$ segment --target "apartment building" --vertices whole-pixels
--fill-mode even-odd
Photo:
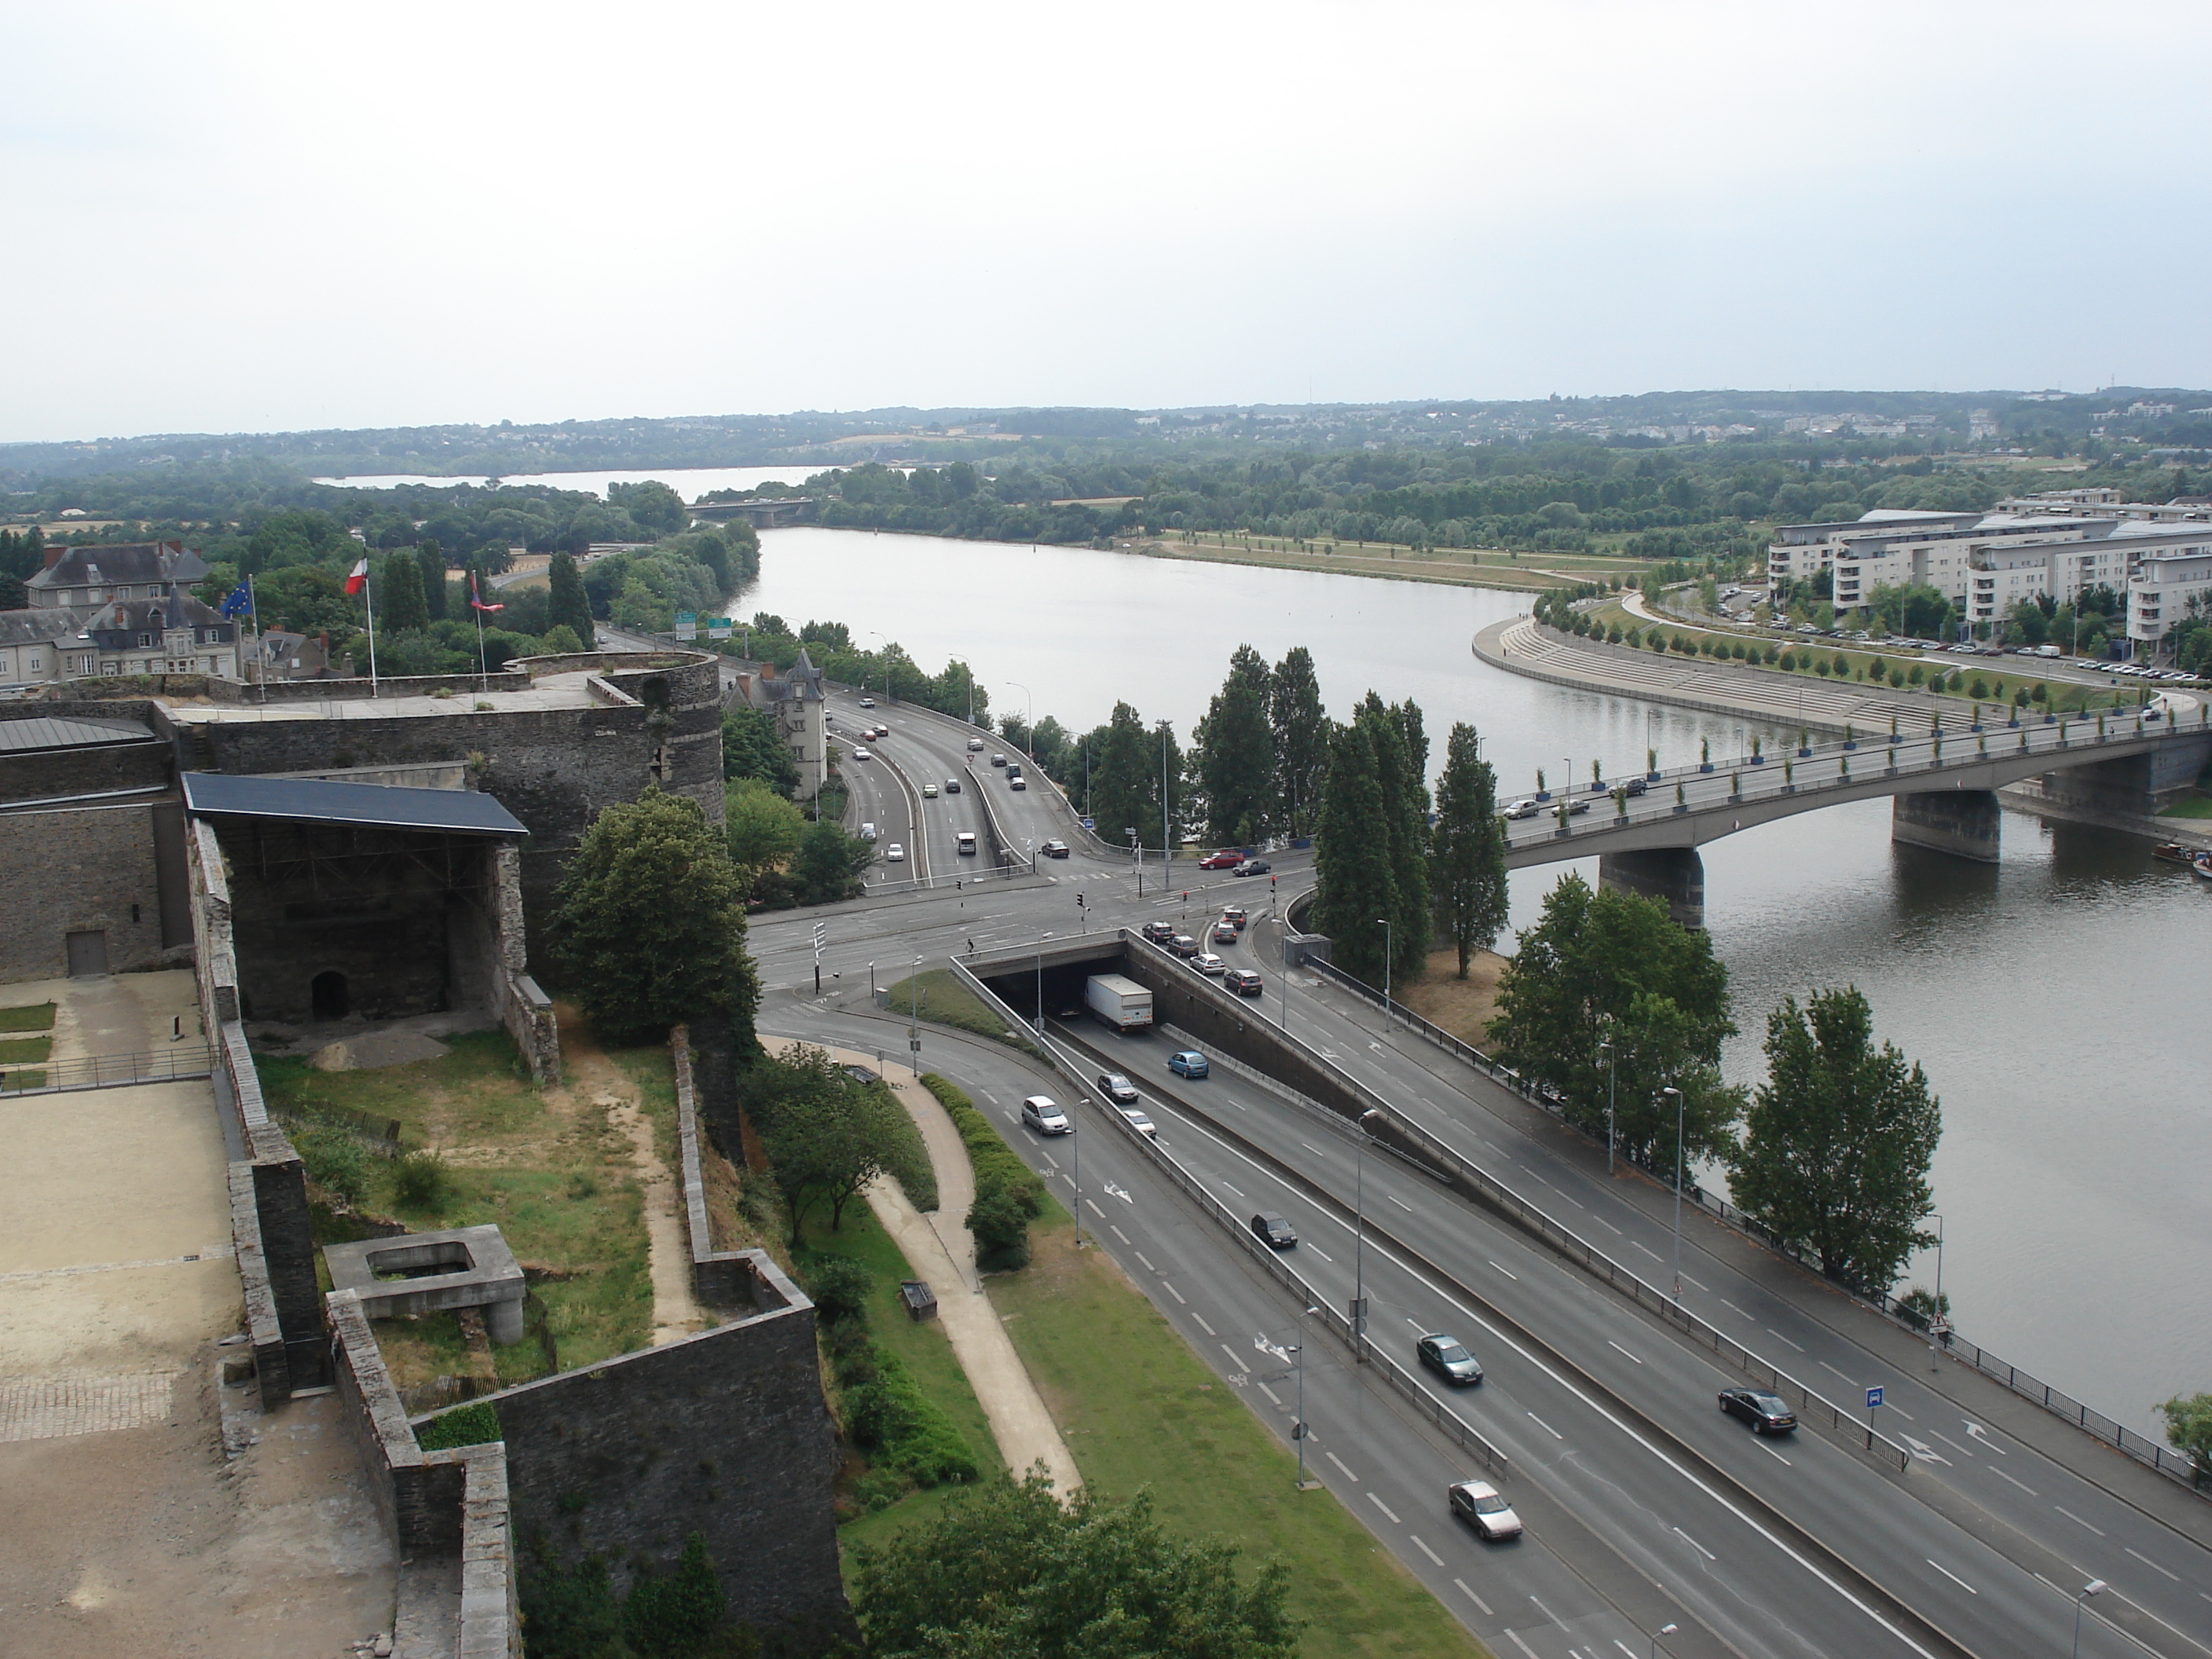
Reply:
[[[2212,611],[2212,536],[2195,548],[2162,552],[2143,558],[2127,583],[2126,631],[2135,656],[2146,659],[2158,654],[2177,624]]]

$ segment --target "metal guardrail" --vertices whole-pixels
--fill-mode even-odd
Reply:
[[[1350,1316],[1335,1309],[1275,1250],[1260,1242],[1245,1220],[1228,1208],[1158,1141],[1139,1133],[1111,1108],[1100,1108],[1109,1121],[1117,1125],[1124,1139],[1151,1158],[1156,1169],[1196,1203],[1200,1213],[1222,1229],[1276,1285],[1296,1295],[1311,1319],[1358,1358],[1364,1349],[1366,1365],[1463,1450],[1480,1459],[1486,1468],[1503,1474],[1510,1464],[1506,1455],[1439,1399],[1395,1358],[1352,1331]],[[1081,1098],[1093,1087],[1058,1042],[1048,1037],[1042,1043],[1052,1063]],[[956,957],[951,969],[988,1005],[1000,1007],[1012,1027],[1027,1024]]]
[[[1943,1352],[2140,1463],[2212,1498],[2212,1484],[2203,1480],[2193,1459],[2120,1424],[1953,1332],[1938,1338]],[[1306,964],[1371,1005],[1387,1011],[1417,1033],[1516,1094],[1594,1146],[1602,1144],[1590,1130],[1568,1118],[1562,1109],[1518,1073],[1418,1014],[1318,957]],[[1819,1262],[1726,1200],[1693,1183],[1685,1183],[1682,1195],[1703,1212],[1761,1245],[1820,1275]],[[1917,1334],[1926,1336],[1926,1321],[1890,1294],[1842,1286],[1847,1292]],[[1671,1185],[1671,1172],[1637,1164],[1662,1185]]]
[[[188,1042],[152,1053],[101,1055],[0,1064],[0,1095],[9,1096],[84,1091],[209,1077],[214,1069],[213,1051],[205,1042]]]

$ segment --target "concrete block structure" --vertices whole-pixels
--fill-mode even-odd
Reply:
[[[333,1289],[353,1291],[365,1316],[372,1319],[471,1307],[484,1309],[491,1340],[505,1346],[523,1339],[526,1278],[497,1225],[487,1224],[462,1229],[325,1245],[323,1254]]]

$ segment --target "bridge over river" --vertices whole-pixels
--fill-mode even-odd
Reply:
[[[2172,696],[2165,709],[2070,719],[2044,717],[1806,745],[1624,781],[1588,782],[1540,797],[1537,816],[1507,823],[1509,870],[1596,855],[1604,885],[1666,898],[1679,921],[1702,926],[1704,875],[1698,847],[1737,831],[1808,811],[1878,796],[1893,797],[1893,836],[1901,842],[1988,862],[1997,860],[2002,814],[1994,791],[2006,785],[2042,776],[2054,798],[2111,811],[2138,814],[2188,787],[2212,758],[2212,703]]]

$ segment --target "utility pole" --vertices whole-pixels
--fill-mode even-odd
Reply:
[[[1662,1096],[1673,1096],[1677,1105],[1677,1167],[1675,1174],[1674,1213],[1674,1297],[1679,1305],[1681,1299],[1680,1239],[1681,1195],[1684,1176],[1684,1098],[1681,1090],[1668,1085],[1662,1091]]]

